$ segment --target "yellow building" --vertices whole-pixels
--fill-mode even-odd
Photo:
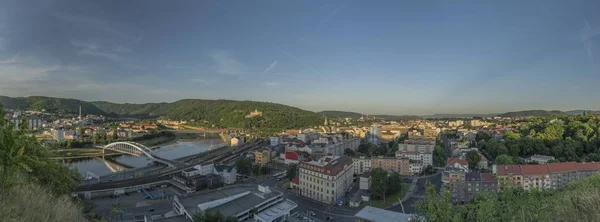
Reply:
[[[255,163],[261,165],[265,165],[270,162],[270,151],[267,149],[262,149],[264,150],[256,151],[254,153]]]

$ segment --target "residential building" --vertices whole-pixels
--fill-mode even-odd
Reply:
[[[467,184],[466,197],[466,201],[467,201],[474,197],[476,194],[484,192],[497,192],[498,183],[492,174],[488,173],[470,172],[471,173],[466,173],[465,178]]]
[[[362,190],[370,190],[371,188],[371,180],[372,178],[370,172],[366,172],[362,174],[361,173],[359,180],[359,189]]]
[[[230,185],[235,183],[236,182],[237,174],[237,170],[235,167],[227,165],[214,165],[214,174],[216,174],[222,177],[223,179],[223,183]]]
[[[353,180],[353,173],[354,171],[351,157],[345,156],[340,157],[336,156],[328,155],[315,161],[303,162],[300,165],[299,177],[300,183],[300,191],[302,195],[325,203],[331,204],[338,203],[348,190],[352,184]]]
[[[364,208],[354,215],[356,222],[408,222],[412,220],[413,215],[409,214],[400,213],[379,208],[369,206],[365,206]]]
[[[531,163],[546,164],[549,160],[553,160],[556,159],[552,156],[541,155],[535,154],[525,159],[526,162]]]
[[[260,165],[263,166],[269,163],[270,161],[270,150],[268,149],[261,149],[263,150],[258,150],[254,152],[254,155],[255,163]]]
[[[598,173],[596,172],[600,171],[600,162],[585,162],[581,163],[577,163],[577,171],[579,180],[582,180],[592,175]]]
[[[464,172],[468,172],[469,168],[468,166],[468,162],[466,159],[452,158],[448,158],[447,160],[446,167],[455,168],[453,169],[459,170]]]
[[[370,172],[372,163],[371,158],[363,156],[359,156],[361,157],[357,157],[353,158],[354,172],[355,175],[360,175],[364,173],[365,172]]]
[[[465,179],[465,174],[467,173],[460,171],[449,171],[448,174],[448,188],[451,195],[451,200],[455,203],[462,203],[468,200],[467,192],[466,191],[467,185]]]
[[[547,165],[521,165],[524,177],[523,182],[523,187],[525,190],[529,190],[533,188],[542,189],[547,189],[552,187],[551,182],[550,173],[549,169]]]
[[[548,163],[547,165],[550,171],[552,186],[553,189],[557,189],[569,183],[574,181],[578,181],[578,168],[576,162],[565,162],[561,163]]]
[[[401,157],[399,160],[399,161],[398,168],[399,166],[398,172],[401,174],[399,175],[406,176],[411,175],[410,168],[411,170],[410,163],[410,159],[406,157]]]
[[[417,175],[422,172],[424,168],[423,166],[424,166],[423,162],[422,162],[418,160],[409,160],[409,175]],[[403,158],[405,158],[404,156]]]
[[[177,216],[172,218],[184,218],[191,221],[194,214],[199,213],[203,213],[208,210],[221,212],[225,216],[230,216],[237,217],[238,221],[244,221],[252,219],[260,222],[275,222],[287,220],[291,215],[291,211],[297,207],[297,204],[284,198],[281,192],[274,191],[267,187],[258,185],[258,187],[231,187],[192,194],[187,196],[174,196],[172,203],[174,212]]]
[[[386,131],[381,133],[381,140],[386,142],[389,141],[393,141],[401,135],[399,133],[395,133],[390,131]]]
[[[479,162],[477,164],[477,169],[487,169],[489,168],[489,164],[487,159],[484,155],[480,154],[481,158]]]
[[[380,168],[385,170],[389,172],[398,172],[398,165],[399,159],[391,157],[378,156],[377,158],[372,158],[371,161],[371,165],[372,169],[376,168]]]

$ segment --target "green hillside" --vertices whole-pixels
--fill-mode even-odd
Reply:
[[[540,117],[553,116],[568,115],[570,114],[561,111],[555,110],[551,111],[541,110],[524,110],[526,111],[509,112],[502,114],[501,114],[497,116],[504,117],[520,117],[533,116]]]
[[[88,102],[74,99],[58,98],[38,96],[21,97],[17,97],[13,98],[4,96],[0,96],[0,100],[6,109],[10,109],[29,110],[27,109],[40,110],[45,110],[49,112],[65,114],[77,114],[79,111],[79,106],[81,106],[83,114],[106,115],[106,113],[94,105]]]
[[[281,129],[307,127],[319,125],[323,122],[323,117],[316,113],[285,105],[265,102],[245,101],[219,100],[184,99],[171,103],[126,104],[120,104],[105,102],[91,102],[107,113],[113,112],[120,115],[145,115],[157,117],[163,116],[169,119],[184,120],[203,120],[209,122],[201,124],[200,121],[196,121],[202,126],[213,126],[251,128],[258,128]],[[255,110],[262,112],[262,116],[256,116],[246,119],[246,115]]]

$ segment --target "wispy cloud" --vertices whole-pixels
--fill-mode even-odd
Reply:
[[[62,13],[55,12],[51,14],[57,18],[66,22],[76,25],[78,25],[84,28],[89,29],[99,30],[114,37],[124,38],[130,41],[134,42],[140,36],[134,37],[124,30],[126,28],[117,28],[125,25],[120,22],[112,21],[91,17],[79,15],[74,15]],[[131,30],[131,26],[126,29]]]
[[[280,83],[276,82],[272,82],[271,81],[263,83],[267,86],[271,87],[276,86]]]
[[[307,68],[310,69],[313,73],[317,73],[317,71],[311,66],[306,64],[299,59],[295,56],[287,51],[286,51],[281,48],[277,46],[278,50],[283,53],[289,56],[295,60],[299,62]]]
[[[243,75],[247,73],[247,67],[241,62],[237,60],[233,52],[229,51],[222,50],[218,50],[210,53],[208,55],[213,61],[215,64],[215,68],[218,73],[230,75]]]
[[[278,63],[278,61],[275,61],[272,63],[271,64],[267,69],[266,68],[264,72],[266,73],[267,72],[274,68],[275,68],[275,67]]]
[[[582,29],[581,34],[581,38],[584,44],[584,46],[587,52],[589,57],[592,58],[594,45],[594,39],[596,36],[600,36],[600,29],[595,27],[590,26],[590,25],[587,20],[584,21],[585,25],[586,26]]]
[[[101,57],[117,62],[122,63],[130,60],[126,55],[134,52],[129,48],[118,45],[111,47],[107,47],[103,45],[93,41],[88,41],[72,40],[71,43],[74,47],[78,49],[77,54],[79,55],[94,56]],[[132,66],[131,64],[123,64],[125,65]]]

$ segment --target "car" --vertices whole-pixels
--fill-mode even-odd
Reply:
[[[156,210],[154,208],[150,208],[152,209],[148,210],[148,212],[154,212]]]
[[[302,220],[304,221],[308,221],[310,219],[307,217],[303,217]]]
[[[310,215],[313,216],[317,215],[312,211],[310,211]]]

